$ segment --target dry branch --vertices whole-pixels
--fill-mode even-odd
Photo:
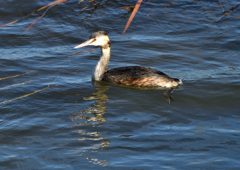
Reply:
[[[221,3],[220,4],[221,6],[224,11],[222,16],[216,21],[213,23],[218,23],[219,22],[225,17],[231,14],[231,12],[232,12],[237,8],[240,6],[240,4],[238,4],[234,7],[233,7],[228,10],[224,10],[224,9]],[[219,0],[219,2],[220,2],[220,1]]]
[[[142,0],[138,0],[137,4],[136,4],[134,9],[128,21],[122,34],[123,36],[130,25],[139,8],[142,2]]]
[[[11,25],[24,19],[46,8],[47,8],[45,12],[43,13],[41,17],[40,17],[27,27],[25,30],[26,31],[28,30],[40,20],[43,18],[43,17],[51,7],[55,7],[54,6],[64,2],[69,0],[57,0],[53,2],[40,8],[25,16],[19,19],[8,23],[3,25],[0,25],[0,29],[2,27],[7,27],[5,26]]]

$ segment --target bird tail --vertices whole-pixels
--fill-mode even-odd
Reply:
[[[178,85],[182,85],[183,83],[181,79],[174,78],[174,81],[177,82]]]
[[[177,79],[179,80],[178,83],[180,85],[184,84],[183,83],[181,79]]]

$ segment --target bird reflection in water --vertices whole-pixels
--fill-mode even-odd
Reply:
[[[96,157],[96,153],[101,151],[103,148],[107,147],[111,144],[110,143],[106,137],[103,137],[99,128],[106,120],[107,119],[102,116],[106,113],[106,108],[105,103],[109,100],[107,94],[106,96],[105,91],[107,91],[107,86],[97,86],[95,91],[89,96],[88,97],[84,97],[83,100],[88,101],[92,101],[96,102],[92,106],[82,110],[76,112],[71,115],[71,119],[74,123],[74,127],[75,126],[80,128],[76,131],[80,134],[81,137],[77,139],[82,142],[84,142],[85,147],[80,147],[80,149],[76,152],[81,156],[87,155],[86,160],[93,164],[97,164],[103,166],[109,166],[109,162],[108,164],[106,160],[101,160],[97,158]]]
[[[96,102],[92,108],[88,108],[89,112],[94,114],[95,117],[87,118],[87,122],[93,122],[93,121],[101,123],[105,122],[106,120],[103,116],[106,112],[106,108],[105,103],[109,100],[107,94],[106,96],[105,91],[107,91],[107,86],[98,86],[97,89],[97,91],[93,92],[91,96],[87,97],[84,97],[83,100],[87,101],[91,101],[91,100]]]
[[[85,101],[94,101],[94,104],[92,106],[82,110],[76,112],[71,115],[71,119],[74,123],[74,126],[78,128],[77,132],[79,133],[81,137],[77,139],[80,141],[85,143],[83,144],[88,146],[84,147],[81,147],[78,152],[80,155],[78,156],[83,156],[83,154],[87,152],[88,157],[87,155],[86,159],[91,163],[96,164],[103,166],[109,166],[109,162],[108,164],[106,160],[99,160],[96,156],[98,152],[102,151],[102,150],[110,145],[109,139],[106,137],[102,136],[100,127],[101,127],[102,122],[103,123],[107,121],[107,119],[103,117],[106,112],[106,103],[109,99],[107,95],[105,93],[108,89],[108,84],[104,82],[94,81],[92,82],[95,87],[96,87],[96,91],[94,91],[91,95],[87,97],[83,97],[84,102]],[[164,94],[168,102],[172,102],[173,100],[172,94],[173,90],[173,89],[169,90],[169,88]],[[139,88],[141,89],[136,88],[139,90],[146,90],[146,88]],[[128,85],[126,88],[130,88]],[[90,155],[93,154],[91,158]]]

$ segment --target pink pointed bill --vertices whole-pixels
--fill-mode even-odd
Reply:
[[[88,40],[74,47],[74,49],[81,48],[89,45],[94,41],[91,39]]]

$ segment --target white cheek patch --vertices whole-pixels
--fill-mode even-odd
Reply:
[[[99,37],[96,39],[97,40],[90,44],[96,46],[101,46],[106,44],[106,40],[105,37],[101,36],[103,37]]]

